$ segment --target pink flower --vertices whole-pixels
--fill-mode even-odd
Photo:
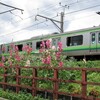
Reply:
[[[45,48],[45,42],[43,40],[41,44],[40,43],[41,48]]]
[[[56,55],[57,60],[60,58],[61,52],[57,52]]]
[[[49,39],[48,41],[47,39],[46,44],[48,50],[50,48],[50,44],[51,44]]]
[[[22,49],[22,50],[27,52],[29,54],[32,50],[32,48],[28,46],[24,46]]]
[[[46,63],[46,59],[42,59],[42,61],[45,65]]]
[[[51,56],[48,56],[47,58],[47,62],[45,63],[50,64],[51,62]]]
[[[60,42],[58,42],[58,51],[62,52],[62,43]]]
[[[19,55],[16,55],[15,58],[18,62],[19,61],[21,60]]]
[[[62,67],[63,66],[63,62],[59,62],[59,67]]]
[[[18,52],[18,46],[15,46],[15,52]]]
[[[41,53],[45,50],[41,48],[40,50],[39,48],[39,53]]]
[[[2,60],[4,63],[5,59],[5,58],[6,57],[2,56]]]
[[[32,48],[28,46],[27,45],[27,50],[26,50],[28,54],[30,54],[32,50]]]
[[[25,46],[23,46],[22,50],[25,51]]]
[[[12,50],[9,51],[10,55],[11,57],[13,52],[12,51]]]
[[[20,57],[18,52],[16,52],[15,57],[16,60],[19,61],[21,60],[21,57]]]
[[[10,46],[12,49],[15,47],[14,43],[11,43]]]
[[[51,62],[51,56],[47,56],[49,57],[42,59],[42,62],[45,64],[50,64]]]
[[[0,67],[3,67],[4,65],[4,63],[0,62]]]

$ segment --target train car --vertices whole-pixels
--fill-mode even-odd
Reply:
[[[100,53],[100,27],[93,27],[91,28],[83,29],[71,32],[70,32],[63,37],[63,39],[62,43],[64,43],[63,46],[64,44],[63,51],[69,56],[82,56],[95,55],[99,55]]]
[[[35,37],[22,41],[14,42],[14,44],[18,46],[19,51],[22,51],[22,47],[26,45],[28,45],[33,48],[31,49],[33,50],[32,53],[38,53],[38,49],[40,48],[41,41],[45,41],[49,39],[50,39],[53,47],[54,45],[56,49],[57,47],[57,45],[59,41],[62,42],[63,52],[66,56],[72,56],[76,57],[81,56],[99,55],[100,55],[100,26],[96,27],[94,27],[83,29],[72,31],[67,32],[63,33],[55,34],[44,35]],[[5,52],[8,52],[9,50],[9,43],[7,44],[5,44],[6,50]]]

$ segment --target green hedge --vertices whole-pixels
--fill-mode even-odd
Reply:
[[[10,90],[8,90],[4,91],[4,90],[0,88],[0,97],[10,100],[48,100],[40,97],[41,96],[33,97],[30,93],[20,92],[18,94],[13,92]]]

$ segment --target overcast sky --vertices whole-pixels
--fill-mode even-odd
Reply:
[[[22,40],[30,38],[34,36],[41,35],[50,34],[55,32],[59,32],[59,31],[54,24],[50,21],[40,17],[34,17],[38,14],[41,15],[61,21],[60,20],[60,13],[63,12],[65,13],[64,18],[64,30],[65,32],[84,28],[96,26],[100,25],[100,15],[96,14],[96,12],[100,11],[100,0],[0,0],[0,2],[19,8],[23,9],[23,15],[20,10],[15,10],[7,13],[1,14],[0,15],[0,44],[9,42]],[[12,9],[12,8],[4,6],[0,4],[0,13],[8,10]],[[61,4],[58,3],[62,2],[61,3]],[[58,23],[57,23],[58,25],[60,24]]]

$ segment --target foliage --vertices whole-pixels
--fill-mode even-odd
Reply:
[[[11,100],[48,100],[40,97],[41,96],[33,97],[30,93],[20,92],[18,94],[11,91],[12,90],[7,90],[5,91],[0,88],[0,97],[1,97]]]
[[[89,93],[89,95],[96,97],[98,97],[100,94],[100,93],[95,87],[91,87],[93,88],[90,88]]]
[[[77,94],[81,94],[81,89],[80,85],[73,83],[65,83],[63,82],[59,84],[59,91],[70,93]]]

